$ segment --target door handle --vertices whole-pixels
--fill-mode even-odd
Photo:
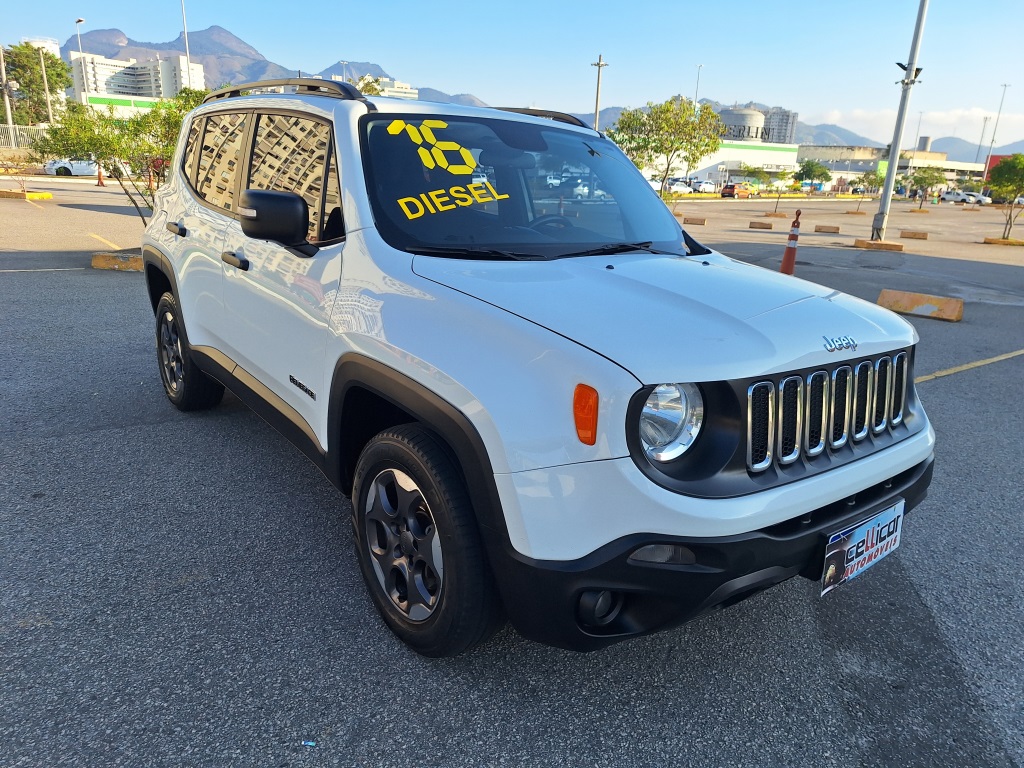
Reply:
[[[166,229],[174,234],[182,237],[187,236],[187,230],[184,226],[179,224],[175,222],[166,222]]]
[[[243,271],[249,271],[250,263],[247,259],[239,257],[233,252],[222,252],[221,257],[222,261]]]

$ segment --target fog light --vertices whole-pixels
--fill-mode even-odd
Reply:
[[[607,625],[613,621],[619,613],[622,605],[622,596],[609,590],[590,590],[582,593],[579,600],[578,613],[580,621],[584,624],[598,627]]]
[[[696,557],[692,550],[684,546],[676,544],[653,544],[644,546],[638,549],[629,557],[629,561],[675,565],[693,565],[696,561]]]

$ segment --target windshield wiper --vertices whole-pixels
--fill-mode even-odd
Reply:
[[[679,255],[678,253],[651,248],[654,242],[650,241],[636,242],[611,243],[580,251],[566,253],[560,254],[559,258],[608,254],[624,253],[634,251],[642,251],[654,254],[671,255]]]
[[[546,260],[547,257],[537,254],[511,251],[488,248],[432,246],[420,246],[411,248],[413,252],[425,255],[434,255],[458,258],[488,260]]]

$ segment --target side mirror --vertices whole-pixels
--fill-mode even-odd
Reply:
[[[309,244],[306,238],[308,230],[309,216],[307,202],[299,195],[294,193],[251,189],[241,191],[239,210],[242,232],[248,237],[276,242],[303,256],[311,256],[318,250]]]

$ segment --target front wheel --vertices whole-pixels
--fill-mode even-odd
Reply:
[[[62,166],[61,167],[57,167],[55,171],[55,175],[67,177],[72,175],[70,168]]]
[[[422,427],[412,424],[383,431],[368,442],[357,462],[353,489],[354,539],[361,572],[374,604],[389,628],[409,647],[427,657],[455,656],[487,640],[501,626],[503,611],[483,548],[469,496],[459,471],[434,436]]]

